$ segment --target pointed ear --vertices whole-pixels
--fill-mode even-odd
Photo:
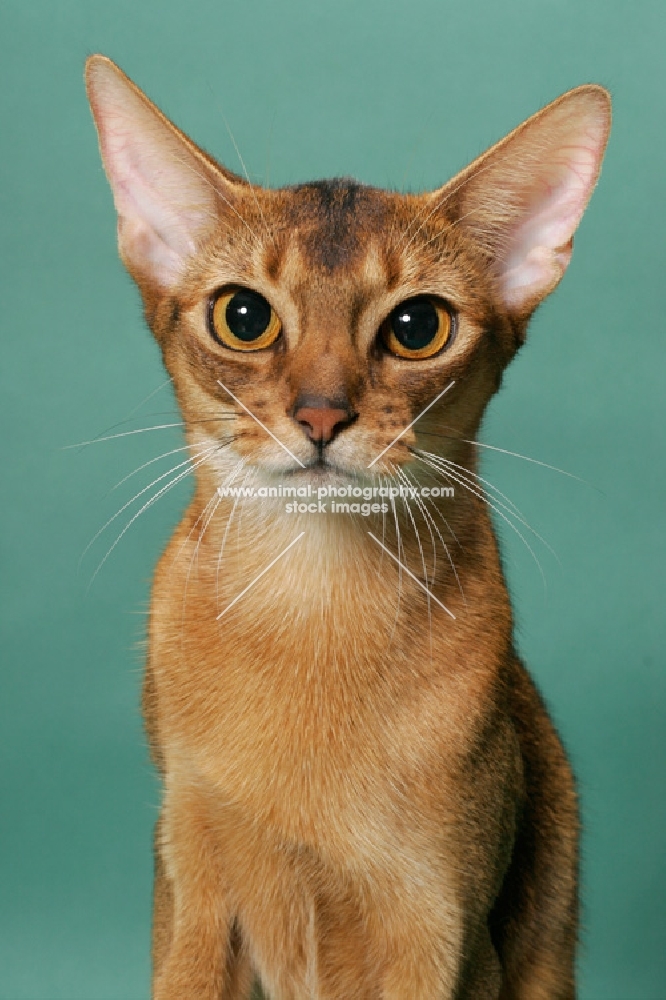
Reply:
[[[98,133],[103,164],[112,189],[118,216],[118,237],[120,256],[137,281],[147,280],[166,288],[176,284],[189,258],[219,222],[219,205],[231,201],[242,181],[219,167],[166,118],[110,59],[94,54],[87,60],[85,73],[87,92]]]
[[[574,234],[598,178],[610,127],[610,95],[598,85],[586,85],[570,91],[533,116],[488,151],[434,195],[454,206],[454,214],[486,254],[497,285],[498,294],[505,308],[517,317],[525,318],[559,282],[570,260]]]

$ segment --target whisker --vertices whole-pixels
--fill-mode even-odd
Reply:
[[[532,531],[536,537],[540,537],[510,501],[506,504],[497,498],[488,494],[484,487],[470,478],[473,474],[463,466],[459,466],[436,454],[425,452],[419,449],[410,449],[414,455],[432,463],[431,468],[437,469],[446,477],[464,486],[490,505],[491,501],[495,503],[509,515],[514,517]],[[540,539],[546,545],[545,540]]]
[[[206,530],[212,519],[221,501],[220,493],[216,489],[213,494],[196,520],[179,550],[179,554],[190,539],[199,522],[203,520],[203,524],[193,552],[190,559],[186,576],[181,605],[180,650],[181,660],[183,660],[184,652],[183,646],[185,634],[185,619],[187,595],[191,573],[195,560],[198,566],[198,555],[201,542]],[[212,504],[210,516],[206,517],[208,511]]]
[[[191,448],[191,445],[188,444],[171,450],[153,458],[144,463],[132,472],[127,475],[113,486],[111,492],[117,488],[138,472],[150,465],[170,455],[185,451]],[[232,443],[243,436],[241,433],[228,435],[223,438],[218,439],[218,443],[224,445]]]
[[[134,502],[158,483],[178,470],[191,463],[194,460],[190,456],[184,461],[179,463],[158,477],[137,493],[120,508],[95,534],[85,547],[79,559],[79,569],[85,555],[97,539],[104,531],[114,521]],[[195,459],[206,452],[201,452],[194,456]],[[211,452],[216,449],[206,449]]]
[[[429,588],[429,580],[425,557],[420,537],[420,534],[407,497],[402,497],[404,506],[406,510],[414,530],[421,559],[426,588],[427,613],[429,628],[429,642],[431,659],[433,652],[432,629],[431,594]],[[402,470],[392,465],[398,477],[402,482],[409,483],[402,474]],[[431,539],[433,543],[433,554],[434,552],[434,540],[431,532]],[[434,570],[435,568],[433,564],[433,584],[434,582]]]
[[[448,469],[446,474],[453,480],[458,483],[483,502],[508,524],[511,528],[521,539],[532,556],[539,570],[541,576],[545,591],[547,591],[547,585],[545,576],[541,564],[533,550],[521,532],[505,513],[502,512],[495,503],[491,502],[486,496],[475,489],[462,479],[460,477],[458,473],[455,473]],[[529,531],[542,541],[545,546],[550,549],[547,542],[529,525],[525,524]],[[426,465],[430,464],[432,468],[439,468],[430,461],[419,455],[421,461]]]
[[[100,432],[103,436],[118,427],[131,421],[138,410],[147,402],[166,386],[173,381],[170,376],[156,388],[151,391],[144,399],[134,406],[126,418],[111,425]],[[170,416],[174,411],[163,411],[162,416],[168,412]],[[152,417],[157,414],[151,414]]]
[[[421,502],[424,504],[423,509],[424,514],[430,519],[433,527],[441,541],[445,551],[464,604],[467,605],[466,599],[460,578],[454,561],[449,548],[444,539],[439,528],[427,507],[428,502],[428,498],[421,498]],[[430,504],[436,512],[442,516],[433,500]],[[443,518],[445,525],[451,530],[449,525],[445,518]],[[460,544],[454,534],[455,541]]]
[[[479,448],[483,448],[513,457],[521,459],[556,472],[573,479],[601,493],[603,492],[588,481],[572,473],[544,462],[516,452],[501,448],[471,439],[466,439],[462,438],[457,435],[449,435],[438,432],[427,431],[420,427],[419,432],[421,435],[459,441],[463,443],[472,445]]]
[[[190,445],[186,445],[173,449],[155,457],[144,463],[125,476],[112,487],[110,492],[114,491],[139,472],[150,465],[172,455],[186,451],[190,449]]]
[[[458,464],[435,453],[422,451],[425,455],[436,460],[440,460],[468,475],[489,488],[506,502],[507,505],[513,509],[520,518],[524,516],[515,503],[488,480],[462,465]]]
[[[115,548],[130,527],[144,511],[154,504],[158,499],[172,488],[184,478],[192,474],[197,467],[205,462],[212,453],[217,450],[217,446],[208,450],[201,458],[175,477],[163,487],[141,507],[139,511],[135,513],[119,534],[97,567],[92,577],[88,586],[89,591],[96,577]]]
[[[410,507],[407,502],[405,506],[416,535],[418,547],[420,552],[423,567],[425,582],[429,584],[429,578],[426,566],[424,554],[420,539],[420,535]],[[391,464],[394,473],[403,484],[409,489],[412,485],[402,469]],[[431,540],[433,547],[433,571],[432,580],[434,581],[435,568],[436,564],[436,553],[434,545],[434,538],[431,531]],[[406,501],[406,497],[401,498]],[[416,497],[411,498],[416,500]]]
[[[196,423],[216,422],[224,420],[230,420],[235,418],[235,414],[226,414],[215,417],[205,418],[200,418],[196,420],[180,421],[156,425],[104,436],[95,438],[85,441],[63,446],[61,450],[70,450],[76,448],[83,448],[92,444],[108,441],[152,431],[181,427]]]
[[[403,568],[406,574],[415,581],[420,588],[427,591],[426,585],[405,565]],[[450,617],[455,620],[455,615],[431,592],[430,597],[435,600]],[[372,532],[368,531],[367,533],[377,544],[381,544],[381,543]],[[398,562],[397,557],[387,549],[386,550],[388,555],[396,562]]]
[[[242,484],[243,488],[247,487],[249,482],[250,485],[258,479],[256,470],[252,468],[248,468]],[[236,531],[237,545],[240,546],[241,542],[241,537],[240,532],[242,520],[243,512],[245,504],[243,503],[240,508],[238,517],[236,523]],[[241,498],[245,501],[247,497]]]
[[[385,508],[388,506],[382,502],[382,543],[385,543],[386,537],[386,517],[387,511]],[[376,473],[373,473],[373,482],[378,480],[381,488],[382,485],[386,486],[386,478]],[[378,570],[378,575],[381,570],[383,563],[384,554],[382,550]]]
[[[147,402],[168,385],[172,384],[172,379],[169,374],[166,379],[158,386],[154,389],[138,404],[130,411],[129,418],[135,413]]]
[[[194,531],[204,515],[208,504],[199,515],[189,531],[187,536],[183,541],[172,559],[172,564],[175,564],[180,557],[183,550],[189,541]],[[235,473],[235,470],[243,465],[245,460],[241,459],[218,487],[215,492],[215,495],[220,496],[220,488],[232,484]]]
[[[82,448],[92,444],[125,437],[147,432],[183,426],[183,421],[178,422],[156,425],[150,427],[137,429],[96,438],[74,444],[63,446],[63,450],[69,450],[75,448]]]
[[[394,521],[396,532],[396,542],[398,557],[398,579],[397,594],[396,611],[392,628],[388,638],[387,651],[390,647],[397,627],[400,611],[400,607],[402,591],[402,546],[401,535],[398,516],[394,497],[390,495],[389,489],[389,499]],[[388,478],[391,483],[395,482],[392,476]]]
[[[557,554],[547,541],[536,531],[520,513],[512,503],[511,508],[493,496],[493,502],[500,507],[526,527],[552,554],[561,567],[561,563]],[[454,478],[454,474],[450,472],[450,467],[455,464],[446,459],[430,454],[430,458],[437,464],[443,463],[450,475]],[[464,483],[469,489],[471,485],[475,489],[477,484],[467,478],[467,474],[469,470],[465,470],[463,466],[457,466],[464,471],[456,473],[464,479]],[[478,487],[480,496],[488,502],[488,496],[482,486]]]
[[[220,603],[219,588],[219,576],[224,552],[234,515],[240,500],[240,495],[236,495],[227,522],[217,559],[216,570],[216,581],[215,585],[216,593],[216,604],[218,608]],[[232,483],[237,471],[245,467],[246,461],[242,458],[233,471]],[[243,486],[247,477],[247,472],[243,482]]]
[[[428,497],[416,496],[415,500],[427,524],[433,528],[439,538],[446,553],[448,559],[464,604],[467,604],[460,579],[448,546],[445,541],[438,526],[427,507]],[[437,507],[433,499],[429,502],[440,516],[456,542],[460,546],[457,538],[450,527],[450,526]],[[411,483],[412,480],[406,469],[402,469],[404,474]],[[435,562],[433,559],[433,580],[434,582]],[[413,482],[420,486],[414,474]]]
[[[433,499],[429,498],[422,498],[425,502],[429,503],[444,525],[459,549],[463,550],[464,547],[458,538],[450,523]],[[435,470],[434,467],[426,467],[425,471],[428,476],[430,481],[440,485],[443,477],[448,483],[452,482],[447,477],[445,472],[441,469]],[[414,457],[419,461],[419,456]]]

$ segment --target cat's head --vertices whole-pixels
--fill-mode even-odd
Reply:
[[[596,182],[610,126],[610,101],[605,89],[590,84],[571,91],[540,111],[437,191],[416,195],[382,191],[343,178],[268,191],[223,169],[178,130],[110,60],[93,55],[86,70],[88,92],[117,209],[120,254],[143,294],[148,320],[164,354],[193,443],[225,443],[209,460],[223,470],[240,459],[269,474],[297,472],[302,466],[321,476],[338,472],[360,476],[374,462],[376,471],[408,463],[418,434],[449,433],[451,442],[472,436],[509,360],[523,340],[530,314],[561,279],[570,259],[573,235]],[[435,405],[387,448],[440,395]]]

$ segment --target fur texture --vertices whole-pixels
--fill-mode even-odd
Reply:
[[[512,618],[486,492],[477,475],[475,434],[507,364],[523,341],[529,316],[567,268],[576,227],[597,179],[610,122],[609,95],[599,86],[581,86],[545,108],[438,191],[414,196],[381,191],[342,178],[273,191],[255,187],[219,166],[170,123],[111,61],[96,55],[87,62],[88,91],[119,216],[119,252],[137,283],[181,407],[196,480],[196,494],[157,567],[153,588],[143,708],[151,746],[164,783],[164,801],[155,841],[154,1000],[241,1000],[258,980],[271,1000],[570,1000],[575,994],[578,817],[572,774],[549,717],[512,644]],[[223,484],[269,485],[281,482],[455,485],[455,500],[391,501],[388,515],[287,514],[283,499],[248,502],[221,495]],[[264,351],[232,350],[211,335],[210,302],[222,287],[254,289],[281,320],[281,336]],[[430,296],[448,310],[454,335],[435,356],[413,360],[387,351],[381,332],[396,307],[416,296]]]

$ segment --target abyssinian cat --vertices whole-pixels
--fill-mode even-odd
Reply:
[[[562,277],[571,256],[572,238],[597,179],[610,125],[609,95],[598,85],[573,89],[536,114],[438,191],[399,195],[340,178],[269,191],[230,173],[179,131],[109,59],[94,55],[87,63],[87,88],[118,213],[120,255],[136,281],[182,412],[196,485],[193,500],[159,563],[152,592],[144,707],[150,743],[165,789],[156,835],[153,949],[155,1000],[238,1000],[260,988],[273,1000],[539,1000],[575,996],[578,806],[572,776],[558,736],[512,642],[512,616],[489,510],[520,524],[514,510],[478,477],[475,434],[505,367],[524,341],[529,316]],[[368,501],[334,507],[336,494]]]

